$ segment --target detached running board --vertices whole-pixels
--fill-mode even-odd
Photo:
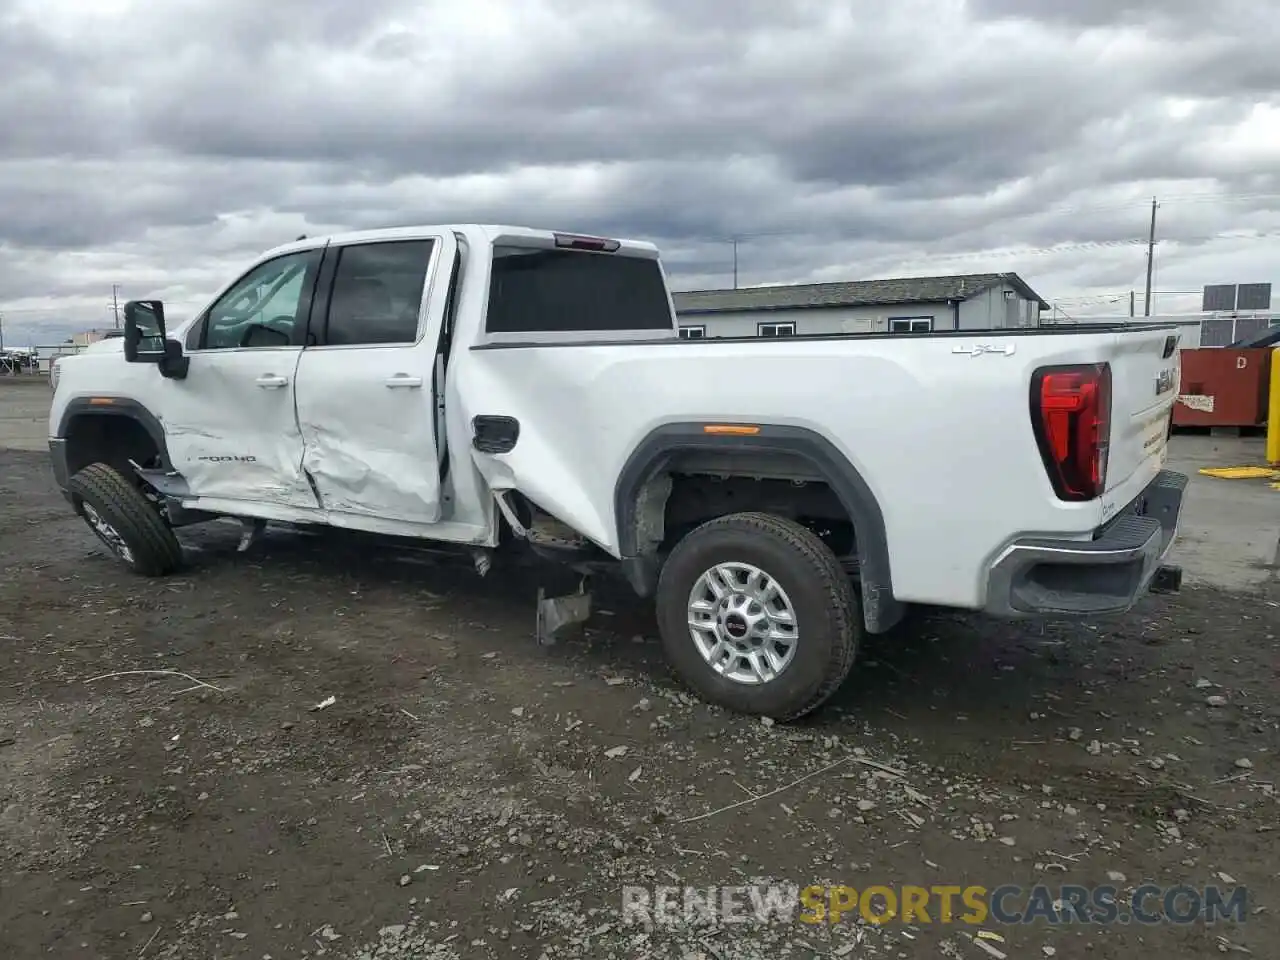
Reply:
[[[134,461],[128,461],[138,476],[154,489],[162,496],[180,499],[192,496],[190,490],[183,476],[176,471],[142,467]]]
[[[170,526],[174,528],[202,523],[217,518],[217,514],[185,508],[184,501],[192,496],[185,479],[179,472],[170,470],[143,467],[131,459],[130,464],[139,478],[156,492]]]

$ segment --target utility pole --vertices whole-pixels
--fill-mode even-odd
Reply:
[[[739,239],[734,236],[731,240],[733,251],[733,289],[738,289],[738,245]]]
[[[1135,308],[1136,292],[1131,289],[1129,297],[1129,314],[1130,318],[1135,317]]]
[[[112,307],[115,320],[115,328],[119,329],[120,325],[119,306],[118,300],[119,284],[113,284],[112,291]]]
[[[3,332],[3,315],[4,314],[0,313],[0,351],[2,351],[4,347]]]
[[[1150,228],[1147,249],[1147,263],[1144,308],[1144,316],[1150,316],[1151,312],[1152,280],[1153,276],[1156,216],[1158,206],[1157,199],[1153,196],[1151,208]]]

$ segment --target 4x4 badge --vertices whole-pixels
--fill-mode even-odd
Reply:
[[[992,354],[1006,356],[1012,356],[1016,350],[1016,345],[1010,343],[1001,345],[980,343],[972,346],[958,345],[952,348],[953,354],[963,354],[976,357],[986,354]]]

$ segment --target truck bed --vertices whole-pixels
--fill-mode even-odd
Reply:
[[[520,443],[503,461],[507,482],[611,553],[619,551],[613,487],[629,456],[650,432],[667,423],[770,423],[811,430],[828,440],[863,479],[883,514],[895,593],[899,600],[974,608],[984,603],[986,565],[1017,537],[1092,538],[1101,526],[1132,503],[1161,471],[1166,458],[1167,424],[1178,384],[1177,327],[1161,323],[1120,323],[1083,329],[1042,328],[681,340],[674,338],[481,343],[468,350],[464,373],[486,395],[486,410],[515,417],[521,422]],[[1098,365],[1109,364],[1111,381],[1109,457],[1104,494],[1072,503],[1055,495],[1031,418],[1033,377],[1042,368]]]

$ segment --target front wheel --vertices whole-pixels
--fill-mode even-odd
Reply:
[[[136,573],[146,576],[162,576],[177,570],[182,560],[181,547],[169,526],[161,517],[152,503],[116,469],[104,463],[94,463],[83,468],[69,479],[68,486],[76,510],[92,531],[112,553]]]
[[[763,513],[740,513],[717,518],[698,527],[679,542],[663,566],[657,590],[658,621],[667,657],[681,679],[707,700],[742,713],[792,721],[820,707],[850,673],[861,631],[860,611],[846,575],[834,553],[810,530],[792,521]]]

